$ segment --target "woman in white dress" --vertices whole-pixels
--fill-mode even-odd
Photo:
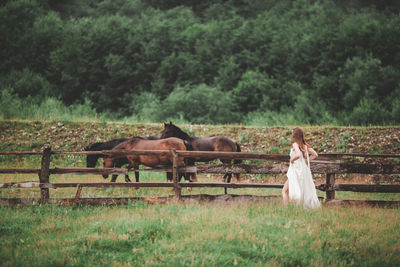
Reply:
[[[314,159],[318,156],[317,152],[309,145],[305,141],[303,132],[301,128],[297,127],[293,129],[292,137],[294,142],[290,152],[290,165],[287,174],[288,180],[286,181],[282,190],[283,202],[285,206],[290,201],[292,201],[303,206],[306,208],[316,208],[320,206],[320,203],[318,199],[310,168],[310,161]]]

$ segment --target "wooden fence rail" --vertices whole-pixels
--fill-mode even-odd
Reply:
[[[51,189],[62,188],[87,187],[98,187],[96,188],[110,187],[174,187],[175,185],[169,182],[156,182],[158,183],[150,182],[126,183],[84,183],[80,182],[70,183],[51,183],[29,182],[12,182],[8,183],[0,183],[0,188],[53,188]],[[332,187],[333,190],[338,191],[368,192],[383,193],[396,193],[400,192],[400,185],[379,185],[357,184],[337,184]],[[236,183],[225,183],[211,182],[207,183],[197,182],[193,183],[185,182],[179,182],[180,187],[199,187],[244,188],[282,188],[283,184],[275,184],[253,183],[246,184]],[[328,189],[325,183],[315,187],[321,191],[327,191]]]
[[[289,155],[239,152],[177,151],[173,150],[167,151],[152,150],[118,151],[109,150],[99,151],[84,151],[74,152],[54,151],[48,146],[41,152],[4,152],[0,151],[0,155],[42,155],[41,169],[0,169],[0,174],[38,174],[39,182],[0,183],[0,188],[40,188],[41,192],[40,203],[47,203],[50,197],[49,189],[73,187],[77,189],[76,199],[78,199],[83,187],[170,187],[174,188],[175,198],[180,200],[182,187],[214,187],[227,188],[282,188],[283,184],[237,183],[198,183],[178,182],[178,172],[212,173],[216,174],[224,173],[261,174],[283,174],[287,172]],[[49,175],[58,174],[127,174],[127,170],[122,168],[50,168],[51,155],[96,155],[94,154],[109,155],[126,155],[130,154],[147,155],[163,155],[170,156],[173,163],[171,167],[166,168],[140,169],[136,171],[173,172],[173,182],[146,183],[142,182],[136,183],[49,183]],[[315,187],[326,192],[326,200],[334,200],[336,191],[371,192],[400,193],[400,185],[376,185],[354,184],[335,184],[335,174],[353,173],[366,174],[400,174],[400,165],[389,163],[346,163],[343,159],[366,158],[400,158],[400,154],[320,154],[317,160],[313,161],[311,167],[312,172],[316,174],[326,174],[326,183]],[[211,159],[234,159],[271,161],[262,165],[236,164],[205,164],[193,166],[178,167],[178,156]]]

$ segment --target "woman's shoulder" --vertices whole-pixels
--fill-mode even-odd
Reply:
[[[295,141],[292,145],[293,148],[299,148],[299,146]]]

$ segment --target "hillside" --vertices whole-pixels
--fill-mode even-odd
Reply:
[[[105,141],[115,138],[137,136],[160,135],[164,124],[136,124],[89,122],[49,122],[37,121],[33,122],[27,121],[0,121],[0,151],[39,151],[44,144],[50,144],[53,150],[76,151],[82,150],[87,145],[96,142]],[[400,153],[400,127],[341,127],[319,126],[303,126],[306,139],[318,152],[325,153]],[[177,125],[189,134],[201,137],[217,135],[224,135],[236,140],[240,143],[243,152],[287,153],[291,143],[291,127],[251,127],[240,125]]]

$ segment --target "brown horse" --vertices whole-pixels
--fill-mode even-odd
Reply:
[[[233,140],[225,136],[217,136],[202,138],[190,136],[175,125],[171,122],[168,124],[164,123],[164,129],[161,134],[161,139],[171,137],[176,137],[181,139],[190,144],[194,152],[195,151],[210,151],[233,152],[241,152],[240,146]],[[199,161],[206,162],[212,159],[206,159],[196,158],[194,159],[189,159],[190,164],[188,165],[194,164],[194,161]],[[223,178],[223,179],[227,178],[228,183],[231,181],[232,173],[226,173]],[[224,163],[231,163],[231,160],[227,159],[219,159]],[[235,174],[237,181],[240,181],[240,174]],[[236,164],[241,163],[241,160],[234,160],[233,163]]]
[[[135,137],[118,145],[111,150],[124,150],[128,151],[135,150],[168,150],[172,149],[179,150],[187,150],[183,140],[176,138],[171,138],[156,140],[150,140],[140,137]],[[172,159],[169,154],[165,155],[139,155],[131,154],[126,156],[114,155],[105,157],[103,161],[104,168],[109,168],[114,166],[118,159],[125,156],[129,163],[128,172],[131,168],[138,169],[139,165],[145,165],[150,167],[163,166],[172,166]],[[178,157],[178,166],[184,166],[184,157]],[[172,181],[172,173],[167,173],[167,179]],[[139,173],[135,172],[136,183],[139,181]],[[117,176],[113,177],[111,182],[115,182]],[[103,175],[104,178],[107,178],[107,175]],[[185,179],[188,178],[184,174]]]
[[[85,147],[84,151],[95,151],[110,150],[112,149],[119,144],[129,140],[128,138],[118,138],[120,139],[115,139],[105,142],[98,142]],[[101,158],[105,157],[105,155],[99,154],[92,155],[88,154],[86,160],[88,169],[89,168],[94,168],[96,165],[99,158]],[[120,168],[124,165],[129,163],[125,156],[124,158],[120,158],[116,160],[115,160],[113,168],[114,167]],[[145,137],[145,139],[152,140],[159,140],[160,138],[161,137],[153,136],[147,136],[149,137]],[[128,182],[132,182],[127,174],[125,176],[125,181]],[[113,175],[114,181],[117,177],[117,175],[116,174],[114,177]],[[109,178],[107,174],[105,178]]]

